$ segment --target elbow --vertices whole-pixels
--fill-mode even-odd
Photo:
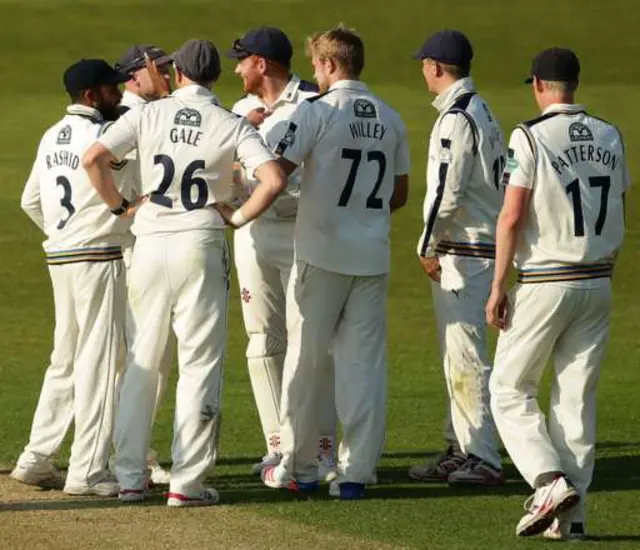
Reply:
[[[89,170],[96,164],[96,160],[97,160],[95,155],[90,148],[83,156],[81,162],[82,166],[85,170]]]
[[[520,224],[522,217],[519,212],[503,212],[500,216],[498,221],[498,225],[504,229],[512,231],[517,229]]]

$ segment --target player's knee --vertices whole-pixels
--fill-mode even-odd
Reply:
[[[250,337],[246,352],[247,359],[267,357],[284,354],[286,351],[286,341],[270,333],[252,333]]]

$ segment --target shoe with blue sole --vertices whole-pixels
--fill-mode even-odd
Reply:
[[[345,482],[339,483],[336,481],[330,482],[329,492],[330,496],[338,498],[341,500],[358,500],[364,498],[365,492],[365,484],[359,483]]]

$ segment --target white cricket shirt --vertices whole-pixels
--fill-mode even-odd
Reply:
[[[611,274],[616,253],[621,245],[624,237],[623,196],[629,184],[623,141],[619,131],[612,125],[587,113],[582,105],[554,104],[547,108],[539,118],[519,125],[511,135],[504,181],[509,185],[531,189],[531,198],[523,232],[516,251],[515,260],[520,282],[572,281],[609,278]]]
[[[48,263],[52,265],[85,261],[105,261],[122,258],[121,248],[130,223],[113,215],[97,193],[81,163],[83,154],[95,141],[104,127],[104,120],[97,110],[81,105],[71,105],[62,119],[46,131],[40,142],[36,159],[22,196],[21,207],[48,237],[43,244]],[[117,187],[125,195],[131,190],[125,189],[114,173]]]
[[[281,140],[288,126],[288,120],[301,102],[318,94],[318,89],[315,84],[301,79],[296,75],[292,75],[287,85],[280,96],[273,105],[267,106],[258,96],[250,94],[239,100],[233,107],[233,112],[241,116],[246,116],[249,112],[258,108],[268,109],[272,112],[263,122],[258,129],[261,136],[269,148],[273,150]],[[272,219],[287,219],[293,221],[297,212],[300,190],[299,186],[302,175],[302,169],[297,169],[289,176],[287,188],[268,210],[260,216]]]
[[[451,254],[487,258],[495,258],[495,229],[503,198],[500,182],[505,163],[505,147],[503,133],[495,117],[482,97],[476,92],[473,80],[469,77],[457,81],[435,99],[433,105],[440,113],[435,123],[430,136],[426,177],[427,187],[423,210],[424,218],[424,228],[418,244],[418,255],[431,256],[437,254]]]
[[[214,203],[230,201],[233,163],[236,158],[252,176],[257,166],[274,159],[257,132],[247,121],[219,106],[216,97],[207,89],[198,85],[190,85],[177,90],[170,96],[130,110],[117,120],[99,140],[120,160],[136,147],[141,171],[141,193],[150,195],[150,200],[139,209],[135,216],[132,231],[136,236],[204,229],[222,229],[226,226],[219,214],[211,207]]]
[[[368,90],[367,86],[360,81],[343,80],[332,85],[327,93],[305,100],[292,115],[286,133],[275,149],[276,153],[303,168],[298,215],[296,221],[294,248],[296,258],[326,270],[349,275],[376,275],[389,272],[390,201],[394,188],[395,176],[409,174],[410,164],[406,128],[398,114]]]

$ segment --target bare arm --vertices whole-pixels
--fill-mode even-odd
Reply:
[[[118,208],[122,205],[124,198],[116,187],[110,167],[110,163],[118,160],[102,143],[96,142],[87,150],[82,159],[82,164],[87,172],[94,187],[99,195],[111,210]]]
[[[504,202],[497,224],[496,233],[496,254],[494,276],[491,293],[486,309],[487,322],[491,325],[502,330],[506,329],[507,313],[506,287],[509,270],[514,258],[523,223],[526,217],[531,193],[530,189],[514,186],[507,186]]]
[[[406,205],[408,199],[409,181],[409,176],[406,174],[394,176],[394,189],[390,201],[390,211],[392,213]]]

